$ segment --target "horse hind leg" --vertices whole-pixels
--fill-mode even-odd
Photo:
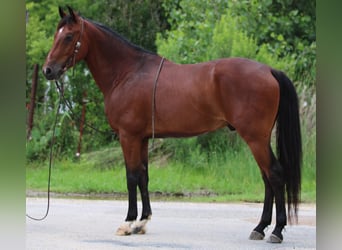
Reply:
[[[259,240],[263,239],[265,235],[264,230],[267,226],[271,224],[272,214],[273,200],[275,200],[276,206],[276,226],[267,242],[273,243],[281,243],[283,239],[282,232],[283,229],[286,224],[285,195],[285,187],[284,174],[282,168],[274,156],[268,140],[258,139],[260,140],[249,140],[247,142],[261,171],[265,187],[264,207],[260,222],[253,230],[249,238],[253,240]]]
[[[276,206],[276,225],[270,236],[268,240],[269,243],[282,243],[283,239],[282,231],[286,225],[287,219],[285,205],[285,177],[283,168],[272,153],[271,158],[272,156],[272,162],[270,174],[269,179],[271,185],[274,193]]]
[[[253,230],[249,237],[249,239],[254,240],[263,240],[265,236],[264,229],[270,225],[271,224],[272,216],[273,202],[274,198],[274,194],[268,179],[267,178],[265,173],[262,173],[262,177],[264,182],[265,190],[265,194],[264,201],[263,210],[260,222],[259,223]]]

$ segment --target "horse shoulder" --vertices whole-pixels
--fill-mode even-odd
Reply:
[[[149,120],[145,117],[149,117],[151,112],[151,106],[150,97],[152,88],[149,84],[145,84],[145,80],[134,78],[120,85],[111,92],[110,94],[105,97],[105,113],[107,117],[109,123],[113,129],[118,130],[126,130],[127,132],[131,131],[131,133],[138,133],[146,128],[147,124]],[[132,122],[134,119],[134,125]]]

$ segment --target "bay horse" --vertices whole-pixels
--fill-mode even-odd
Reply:
[[[136,46],[104,25],[83,17],[68,6],[68,13],[59,7],[60,20],[54,37],[53,45],[47,56],[42,72],[48,80],[58,80],[64,72],[81,60],[85,61],[104,98],[105,114],[112,129],[118,134],[125,162],[128,194],[128,211],[125,221],[117,230],[117,235],[128,235],[134,233],[145,233],[145,225],[152,215],[148,189],[148,142],[151,137],[186,137],[199,135],[224,127],[234,129],[248,145],[260,169],[265,188],[264,204],[260,221],[248,238],[261,241],[265,236],[264,229],[271,224],[274,199],[276,206],[276,224],[267,242],[278,243],[283,241],[282,229],[294,216],[297,220],[297,212],[300,199],[302,151],[298,101],[297,93],[292,83],[284,73],[258,62],[242,58],[228,58],[193,64],[177,64]],[[272,130],[277,122],[276,139],[277,159],[272,151],[270,144]],[[142,210],[140,221],[136,221],[138,215],[137,206],[137,186],[141,192]],[[286,213],[286,199],[288,208],[288,219]]]

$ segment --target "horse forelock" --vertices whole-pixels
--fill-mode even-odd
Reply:
[[[63,17],[60,21],[57,26],[57,30],[58,30],[64,26],[68,24],[72,24],[75,23],[75,22],[71,15],[67,15]]]

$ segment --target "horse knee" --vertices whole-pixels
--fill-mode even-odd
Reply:
[[[127,181],[127,186],[128,190],[136,189],[136,188],[138,184],[139,178],[139,174],[140,173],[136,172],[127,171],[126,177]]]

